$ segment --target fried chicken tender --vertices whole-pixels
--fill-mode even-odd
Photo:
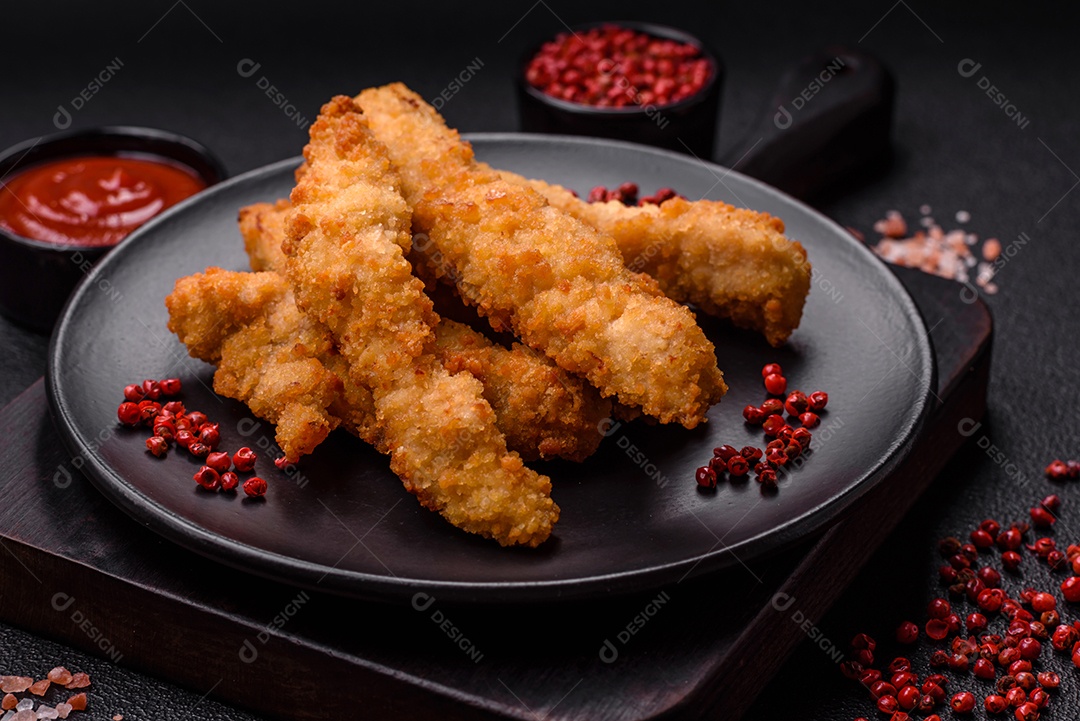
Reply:
[[[430,241],[422,248],[437,275],[453,279],[460,293],[499,329],[511,329],[529,346],[541,350],[566,370],[583,375],[607,397],[613,397],[664,422],[678,422],[691,429],[705,420],[706,411],[727,391],[712,347],[689,310],[662,295],[649,276],[627,272],[614,240],[546,202],[537,191],[507,181],[474,161],[472,151],[429,105],[401,83],[363,91],[357,98],[376,137],[388,147],[391,159],[401,172],[403,190],[414,211],[414,230],[427,234]]]
[[[581,378],[566,372],[545,356],[519,343],[508,349],[496,344],[466,325],[442,317],[436,326],[435,354],[452,373],[467,370],[483,384],[485,397],[495,413],[497,426],[506,436],[508,446],[527,460],[558,457],[581,462],[596,450],[603,437],[599,428],[602,420],[611,415],[611,403]],[[285,235],[285,216],[291,206],[288,201],[281,200],[276,203],[259,203],[240,210],[240,227],[253,270],[282,270],[286,259],[280,248]]]
[[[479,381],[467,373],[450,374],[434,354],[436,314],[404,255],[411,242],[409,209],[400,193],[400,182],[384,148],[372,136],[353,101],[340,95],[324,106],[312,128],[305,155],[309,168],[292,193],[293,208],[286,221],[286,276],[293,285],[298,307],[332,331],[354,381],[371,390],[375,405],[379,449],[391,456],[391,467],[420,502],[464,530],[493,538],[503,545],[538,545],[549,536],[560,511],[550,497],[551,480],[526,468],[517,454],[509,450]]]
[[[291,463],[312,452],[343,419],[354,433],[371,440],[375,412],[370,393],[345,388],[340,375],[332,368],[340,362],[328,331],[302,314],[295,305],[290,285],[277,273],[237,273],[209,267],[206,272],[179,279],[165,302],[170,316],[168,327],[187,347],[192,356],[217,366],[214,378],[214,391],[245,403],[255,415],[276,424],[276,441]]]
[[[627,267],[653,276],[665,294],[676,301],[692,303],[711,315],[727,318],[737,326],[761,332],[772,346],[781,346],[799,324],[810,285],[811,269],[803,245],[784,236],[784,222],[770,215],[711,200],[690,201],[676,197],[659,205],[627,206],[617,201],[591,203],[581,200],[564,187],[499,170],[504,179],[534,188],[552,204],[615,239]]]
[[[272,203],[259,203],[244,207],[239,212],[239,226],[252,271],[283,271],[286,259],[281,246],[285,236],[285,223],[287,214],[292,204],[284,198]]]

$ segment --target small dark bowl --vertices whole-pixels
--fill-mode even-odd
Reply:
[[[115,246],[67,246],[22,237],[0,228],[0,312],[20,324],[42,332],[50,331],[72,290],[94,264]],[[22,142],[0,153],[0,178],[24,170],[42,162],[83,155],[116,155],[154,157],[180,164],[191,169],[210,187],[227,177],[222,164],[208,149],[195,141],[177,134],[150,128],[116,126],[63,132]]]
[[[712,159],[723,75],[723,66],[718,57],[699,39],[681,30],[650,23],[620,21],[592,23],[575,27],[573,31],[582,31],[611,24],[660,38],[673,40],[696,47],[711,64],[713,71],[705,86],[696,94],[679,102],[652,108],[646,107],[603,108],[557,99],[530,84],[525,78],[525,70],[542,45],[536,44],[523,56],[516,78],[518,103],[522,129],[531,132],[592,136],[637,142],[685,153],[689,151],[702,158]]]

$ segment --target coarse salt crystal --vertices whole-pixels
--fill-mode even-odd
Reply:
[[[10,721],[36,721],[36,713],[32,710],[27,709],[16,712]]]
[[[961,210],[956,213],[955,217],[956,221],[962,224],[969,222],[971,217],[969,213],[965,210]]]
[[[931,205],[926,204],[922,204],[919,209],[920,213],[924,216],[928,216],[932,211]]]
[[[20,711],[32,709],[34,705],[34,701],[29,698],[24,698],[18,702],[15,708],[16,711]]]
[[[54,707],[43,705],[37,709],[37,719],[54,719],[58,718],[58,712]]]
[[[53,683],[64,685],[68,683],[72,680],[72,674],[64,667],[54,667],[47,675],[47,679]]]
[[[33,682],[33,679],[29,677],[11,676],[0,676],[0,691],[7,693],[20,693],[26,691]]]
[[[62,719],[66,719],[72,710],[72,706],[65,702],[57,704],[56,709],[58,714],[58,718]]]
[[[73,689],[83,688],[90,685],[90,678],[88,674],[81,672],[73,674],[71,681],[64,685],[66,689]]]

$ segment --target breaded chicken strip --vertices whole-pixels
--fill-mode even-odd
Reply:
[[[309,168],[293,192],[283,251],[287,257],[286,275],[294,287],[298,307],[330,329],[349,364],[350,378],[373,392],[380,450],[391,455],[391,468],[426,507],[436,510],[458,528],[495,539],[504,545],[538,545],[549,536],[560,511],[550,497],[550,479],[525,468],[518,454],[508,451],[480,382],[467,373],[450,374],[433,353],[437,317],[404,255],[411,242],[409,209],[400,193],[400,182],[381,144],[374,140],[354,102],[343,95],[326,104],[310,130],[311,139],[304,152]]]
[[[665,294],[677,301],[693,303],[707,313],[731,320],[735,325],[761,332],[772,346],[781,346],[799,324],[805,300],[810,288],[811,268],[802,245],[785,237],[783,221],[767,214],[735,207],[718,201],[672,198],[657,206],[628,207],[617,201],[590,203],[582,200],[563,187],[501,171],[503,178],[536,189],[552,204],[615,239],[629,270],[647,273],[657,280]]]
[[[649,276],[627,272],[614,240],[548,203],[534,190],[505,180],[474,162],[472,151],[429,105],[401,83],[365,91],[357,98],[374,133],[389,149],[390,157],[401,172],[404,192],[414,211],[414,229],[428,236],[413,248],[426,254],[437,275],[452,278],[463,298],[476,305],[497,329],[511,329],[528,345],[544,352],[567,371],[584,375],[606,397],[613,397],[664,422],[678,422],[691,429],[703,421],[708,410],[726,391],[713,349],[688,309],[663,296]]]
[[[187,347],[192,356],[217,366],[214,378],[214,391],[245,403],[255,415],[277,425],[276,441],[291,462],[310,452],[344,419],[353,432],[371,441],[375,410],[369,393],[354,389],[346,390],[339,375],[331,368],[339,362],[330,333],[297,310],[289,283],[277,273],[238,273],[210,267],[206,272],[179,279],[165,302],[170,316],[168,327]]]
[[[285,222],[287,213],[291,207],[291,203],[285,199],[280,199],[274,203],[259,203],[241,208],[239,212],[238,223],[252,271],[280,271],[284,269],[285,257],[280,247],[285,237]]]
[[[581,378],[567,373],[548,358],[519,343],[508,349],[496,344],[466,325],[442,318],[436,326],[435,354],[453,374],[465,368],[484,385],[484,397],[495,412],[497,425],[506,437],[508,446],[527,460],[559,457],[575,461],[583,460],[594,453],[603,437],[599,423],[611,414],[611,403]],[[285,216],[291,205],[283,200],[274,204],[264,203],[249,206],[240,210],[240,227],[253,270],[283,270],[285,257],[280,248],[285,234]]]

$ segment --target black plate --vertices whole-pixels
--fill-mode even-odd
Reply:
[[[756,336],[703,317],[731,391],[698,430],[630,424],[615,428],[598,453],[584,464],[547,463],[534,466],[551,476],[562,515],[553,538],[539,549],[507,549],[457,530],[415,502],[389,470],[386,459],[345,433],[336,433],[291,477],[275,469],[264,451],[257,469],[271,484],[265,502],[201,492],[190,479],[197,464],[183,453],[159,461],[143,450],[144,431],[119,428],[115,414],[125,383],[177,375],[185,381],[184,402],[221,422],[224,448],[266,447],[273,439],[273,427],[253,420],[245,407],[211,392],[212,368],[191,359],[169,331],[163,301],[177,278],[213,266],[248,269],[235,221],[239,207],[288,195],[296,160],[285,161],[230,180],[177,207],[132,235],[96,268],[74,294],[53,336],[48,373],[49,397],[62,437],[100,491],[140,522],[183,546],[240,569],[297,584],[364,598],[404,598],[423,589],[448,602],[530,601],[586,597],[650,587],[749,561],[822,529],[888,473],[907,452],[927,413],[935,370],[927,330],[913,302],[887,268],[834,222],[755,180],[678,154],[613,141],[504,134],[473,135],[477,156],[494,165],[587,191],[593,185],[637,181],[645,193],[668,185],[689,196],[722,199],[783,217],[790,235],[808,247],[815,278],[802,325],[786,348],[774,351]],[[720,443],[761,445],[761,435],[742,424],[741,408],[765,398],[758,369],[770,360],[782,363],[794,389],[829,391],[831,400],[805,465],[782,481],[777,495],[763,495],[753,480],[705,494],[695,489],[694,472]]]

